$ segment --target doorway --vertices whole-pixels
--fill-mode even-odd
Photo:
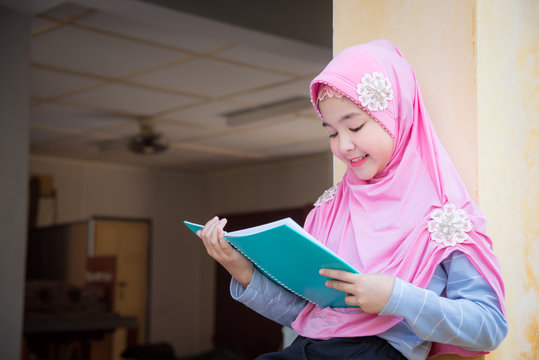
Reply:
[[[215,348],[231,348],[242,353],[248,359],[252,359],[262,354],[277,351],[282,348],[282,326],[262,316],[230,297],[229,287],[231,276],[223,267],[217,264],[216,271],[215,327],[214,344]],[[311,205],[304,207],[263,212],[223,215],[227,220],[227,231],[233,231],[266,223],[288,217],[292,218],[299,224],[303,224],[308,213],[312,209]]]

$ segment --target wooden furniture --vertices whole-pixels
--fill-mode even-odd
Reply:
[[[93,341],[102,339],[108,334],[120,328],[125,328],[135,332],[137,327],[137,321],[135,317],[127,317],[109,313],[101,314],[53,314],[25,315],[23,333],[26,346],[31,353],[44,360],[70,359],[83,360],[90,360],[92,344]]]
[[[109,298],[107,309],[96,311],[118,314],[113,323],[125,318],[136,318],[137,330],[120,322],[115,326],[98,330],[100,336],[94,337],[91,343],[92,353],[100,353],[99,357],[93,358],[101,360],[110,359],[119,360],[121,352],[129,345],[140,344],[147,342],[148,313],[149,309],[148,299],[151,237],[151,224],[149,220],[102,217],[94,217],[89,220],[40,228],[30,228],[27,251],[27,281],[55,281],[79,287],[92,283],[100,283],[108,289]],[[39,336],[53,341],[51,337],[42,332],[31,335],[34,340]],[[69,338],[71,332],[77,332],[76,336],[81,335],[75,329],[61,332],[62,337]],[[87,351],[79,347],[73,350],[76,354]],[[106,270],[112,263],[115,271]],[[113,279],[104,280],[108,273]],[[66,321],[57,317],[53,321]],[[56,331],[55,338],[59,337],[60,333]],[[92,332],[84,331],[86,335]]]

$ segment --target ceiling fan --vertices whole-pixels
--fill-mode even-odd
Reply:
[[[169,148],[169,141],[164,137],[162,133],[156,131],[151,117],[143,116],[135,117],[139,127],[139,132],[134,135],[119,139],[99,141],[98,146],[101,151],[104,151],[120,147],[126,147],[131,152],[137,154],[148,155],[161,153]]]

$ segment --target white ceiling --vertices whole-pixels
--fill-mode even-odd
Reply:
[[[308,84],[331,57],[331,50],[320,46],[283,38],[133,0],[98,1],[86,0],[66,3],[49,0],[41,3],[41,8],[32,10],[31,67],[31,150],[32,154],[192,171],[200,171],[328,151],[327,138],[314,111],[308,105]],[[306,109],[241,126],[229,127],[223,113],[250,108],[298,96],[306,97]],[[170,141],[170,148],[165,152],[153,155],[135,155],[126,150],[124,142],[116,141],[138,133],[140,116],[152,119],[155,129]]]

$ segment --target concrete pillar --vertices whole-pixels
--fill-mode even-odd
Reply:
[[[494,242],[495,250],[500,259],[505,282],[507,307],[510,330],[507,338],[488,359],[511,359],[534,360],[539,358],[539,135],[539,2],[530,0],[500,0],[496,1],[478,0],[477,13],[477,91],[478,113],[478,182],[480,204],[489,221],[488,230]]]
[[[0,359],[20,359],[22,329],[25,268],[28,172],[29,134],[29,60],[30,18],[0,6],[0,168],[0,287],[1,291],[0,324]]]

